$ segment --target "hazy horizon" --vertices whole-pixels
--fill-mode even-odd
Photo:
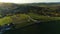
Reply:
[[[7,3],[20,3],[18,4],[27,3],[47,3],[56,2],[60,2],[60,0],[0,0],[0,2]]]

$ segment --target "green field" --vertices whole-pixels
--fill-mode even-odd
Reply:
[[[48,17],[48,16],[42,16],[42,15],[33,14],[33,13],[30,14],[30,13],[29,14],[17,14],[17,15],[12,15],[12,16],[5,16],[4,18],[0,18],[0,25],[9,24],[9,23],[15,23],[17,27],[23,27],[31,24],[34,24],[34,20],[37,20],[37,21],[39,20],[39,21],[42,21],[42,22],[53,21],[56,20],[57,21],[57,20],[60,20],[60,17]],[[31,20],[30,18],[32,18]],[[29,18],[30,15],[30,18]],[[32,19],[34,19],[32,20]]]

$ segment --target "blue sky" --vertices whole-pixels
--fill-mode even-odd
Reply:
[[[4,2],[8,3],[6,2],[13,3],[34,3],[43,2],[47,2],[45,3],[50,2],[60,2],[60,0],[0,0],[0,2]]]

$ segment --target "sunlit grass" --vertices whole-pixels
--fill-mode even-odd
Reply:
[[[54,17],[46,16],[34,14],[33,13],[29,13],[30,16],[34,19],[38,19],[44,21],[49,21],[56,20],[60,20],[60,17]]]
[[[30,16],[32,19],[36,20],[40,19],[39,20],[46,22],[47,21],[60,20],[60,17],[51,17],[39,15],[37,14],[30,13],[28,14],[18,14],[11,16],[5,16],[4,18],[0,18],[0,25],[2,25],[6,24],[11,23],[11,22],[16,24],[16,25],[20,27],[25,26],[29,24],[30,24],[34,23],[31,21],[27,21],[30,20],[28,16]]]
[[[6,16],[7,17],[1,18],[0,19],[0,25],[6,24],[12,22],[11,18]]]

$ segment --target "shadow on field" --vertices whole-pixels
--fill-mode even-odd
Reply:
[[[7,31],[2,34],[60,34],[60,20],[56,21],[51,21],[45,22],[37,23],[30,25],[20,28],[12,30]]]

